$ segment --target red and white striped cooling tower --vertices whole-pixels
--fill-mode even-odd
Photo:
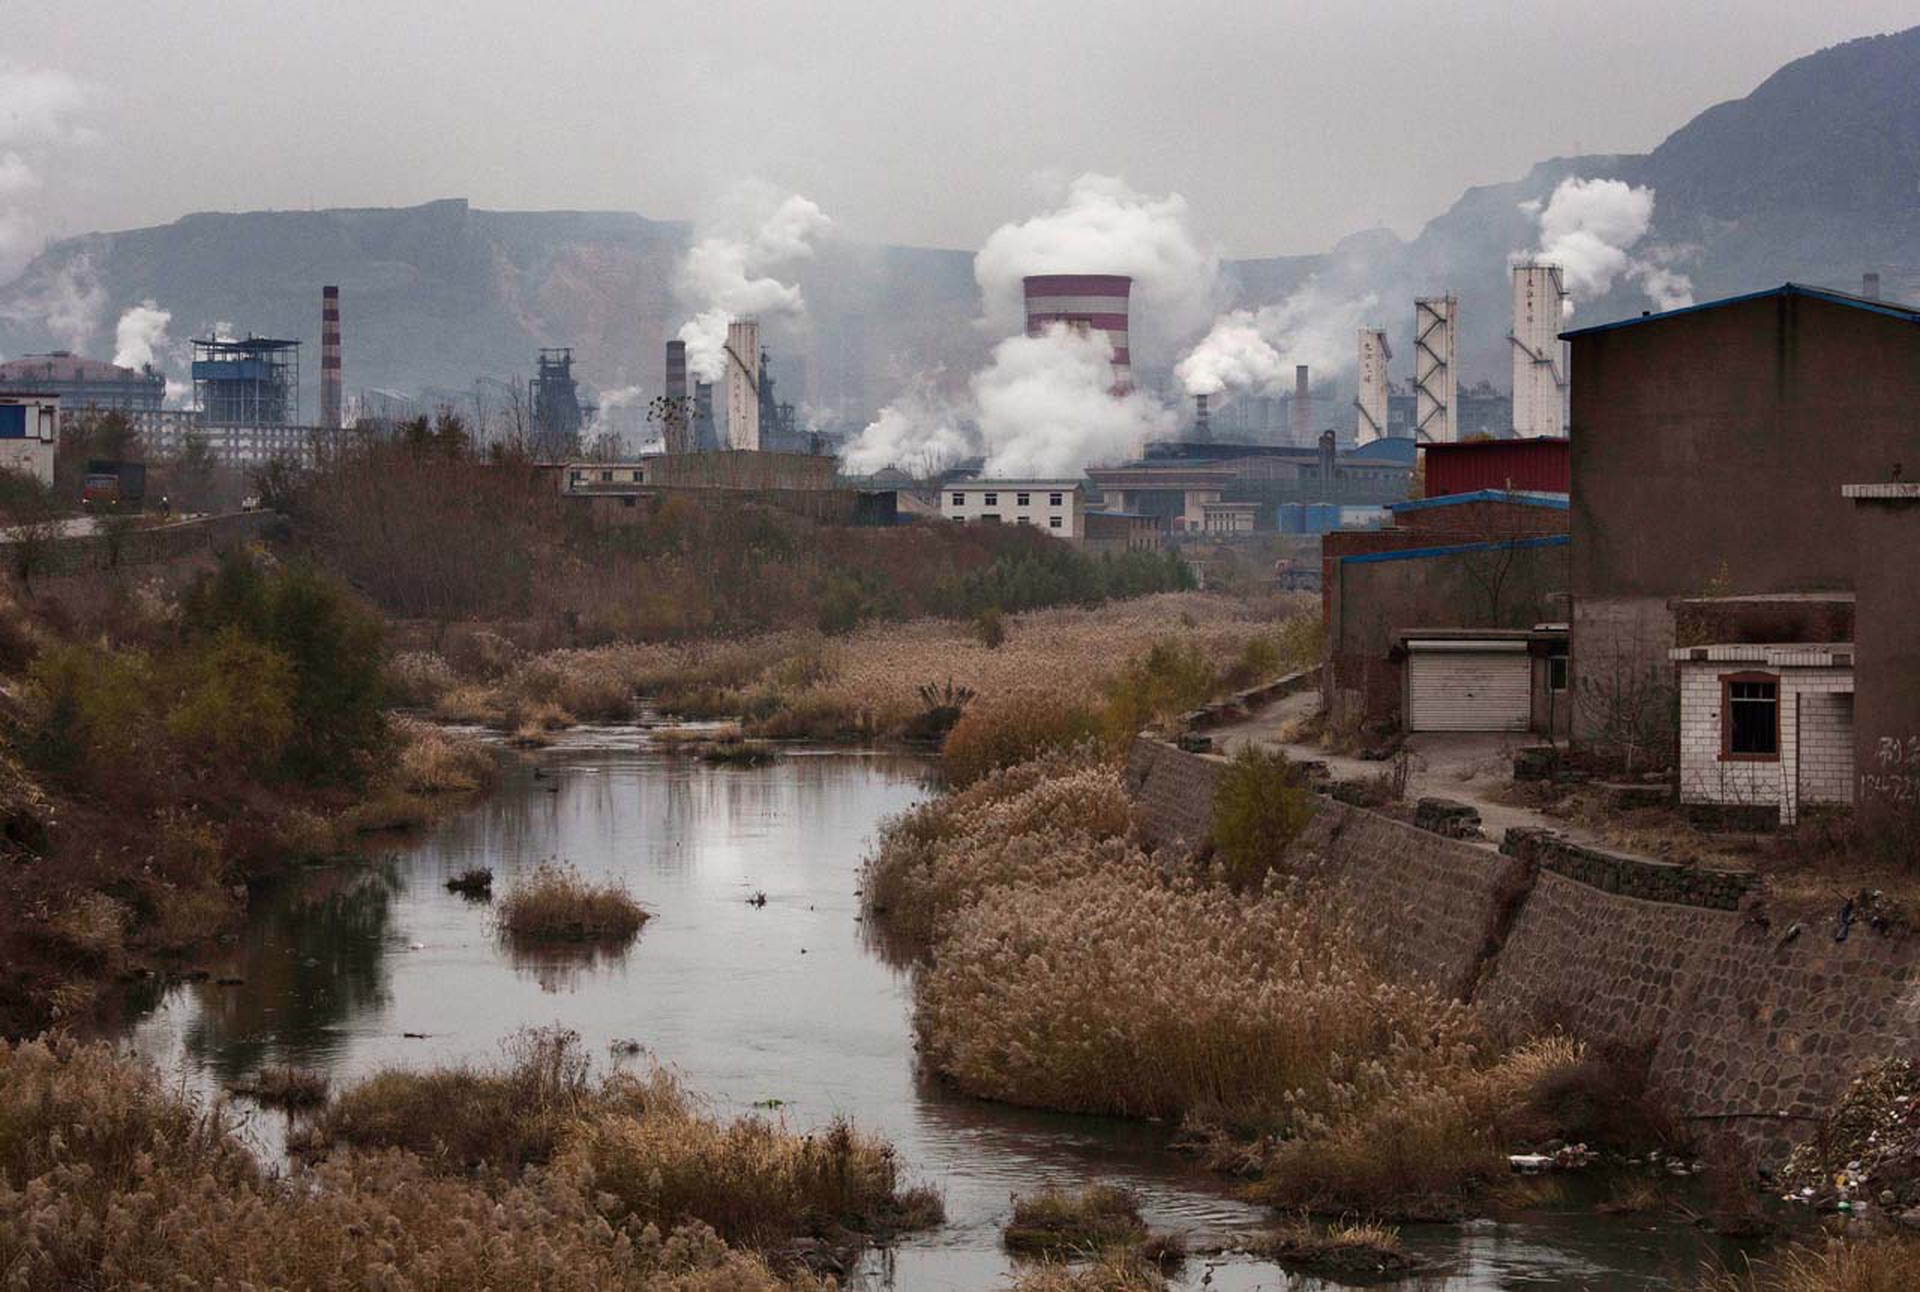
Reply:
[[[1107,333],[1113,349],[1114,389],[1117,394],[1131,390],[1129,339],[1129,303],[1131,278],[1123,275],[1058,274],[1028,276],[1023,281],[1028,335],[1038,335],[1050,324],[1061,321],[1076,330],[1099,330]]]

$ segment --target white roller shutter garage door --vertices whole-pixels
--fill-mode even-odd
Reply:
[[[1525,642],[1449,641],[1434,640],[1409,642],[1409,731],[1521,731],[1528,728],[1531,710],[1531,668]]]

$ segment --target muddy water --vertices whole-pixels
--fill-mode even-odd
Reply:
[[[242,938],[207,960],[208,981],[174,987],[141,1004],[121,1035],[190,1085],[210,1091],[274,1062],[327,1070],[338,1084],[381,1066],[497,1058],[499,1040],[521,1026],[560,1024],[576,1029],[605,1063],[615,1042],[635,1040],[725,1112],[772,1108],[797,1129],[843,1114],[891,1139],[911,1172],[945,1192],[949,1223],[868,1259],[860,1286],[904,1292],[965,1292],[1006,1286],[1010,1267],[997,1242],[1012,1194],[1048,1182],[1121,1181],[1141,1191],[1152,1223],[1210,1235],[1256,1227],[1263,1213],[1233,1199],[1228,1183],[1190,1170],[1164,1150],[1158,1128],[1019,1110],[960,1098],[915,1071],[908,976],[872,949],[858,915],[858,864],[881,819],[923,797],[921,763],[894,755],[798,751],[765,769],[714,768],[652,748],[644,731],[584,729],[511,773],[497,794],[372,864],[311,870],[262,897]],[[1407,1286],[1455,1289],[1665,1287],[1685,1280],[1708,1251],[1684,1224],[1599,1221],[1587,1206],[1484,1222],[1403,1231],[1437,1272]],[[502,886],[519,871],[551,857],[627,881],[654,916],[624,956],[509,955],[494,937],[488,909],[445,891],[444,880],[468,866],[490,866]],[[1189,1262],[1185,1284],[1227,1290],[1321,1288],[1263,1263],[1228,1259]],[[245,1130],[271,1154],[285,1131],[277,1114],[255,1114]]]

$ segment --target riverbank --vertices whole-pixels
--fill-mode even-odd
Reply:
[[[65,580],[7,598],[0,647],[0,902],[0,1036],[22,1036],[87,1015],[112,983],[189,972],[188,957],[239,926],[253,885],[301,861],[342,851],[363,835],[423,824],[493,783],[497,757],[471,739],[386,713],[380,688],[381,624],[339,585],[313,568],[238,553],[137,584],[117,577]]]
[[[870,624],[843,635],[796,629],[741,638],[529,652],[484,628],[443,635],[442,650],[404,650],[389,667],[397,694],[442,720],[485,724],[532,743],[578,722],[625,722],[649,707],[686,719],[737,718],[753,737],[871,742],[942,738],[946,730],[925,720],[952,686],[983,708],[1037,704],[1097,705],[1130,663],[1161,643],[1176,643],[1224,669],[1264,640],[1249,662],[1248,682],[1282,671],[1282,622],[1309,609],[1301,599],[1267,603],[1205,593],[1164,593],[1085,608],[1058,608],[994,617],[990,631],[976,621],[935,618]]]

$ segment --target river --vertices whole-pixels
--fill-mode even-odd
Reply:
[[[1121,1182],[1139,1190],[1153,1225],[1210,1234],[1258,1227],[1266,1214],[1233,1198],[1231,1182],[1195,1171],[1164,1149],[1160,1127],[1042,1113],[962,1098],[915,1070],[909,975],[871,947],[857,897],[860,862],[882,819],[925,795],[923,762],[898,754],[795,750],[766,768],[716,768],[654,747],[644,728],[584,728],[512,768],[495,794],[367,863],[312,868],[258,896],[247,930],[204,960],[207,979],[166,987],[133,1004],[116,1034],[189,1087],[209,1094],[271,1062],[324,1070],[337,1086],[383,1066],[498,1059],[501,1040],[522,1026],[566,1025],[606,1064],[616,1042],[635,1041],[723,1112],[767,1111],[802,1130],[841,1114],[893,1141],[910,1174],[945,1193],[947,1225],[868,1257],[857,1286],[901,1292],[979,1292],[1011,1283],[998,1236],[1014,1195],[1051,1183]],[[1601,1220],[1587,1204],[1454,1226],[1408,1226],[1402,1236],[1434,1269],[1403,1286],[1455,1290],[1666,1287],[1689,1281],[1713,1245],[1678,1220]],[[489,908],[446,891],[446,878],[473,865],[493,868],[496,888],[548,857],[625,880],[654,917],[624,955],[511,955],[494,936]],[[1232,1292],[1331,1287],[1242,1257],[1189,1261],[1182,1285]],[[235,1101],[262,1153],[279,1153],[285,1121]]]

